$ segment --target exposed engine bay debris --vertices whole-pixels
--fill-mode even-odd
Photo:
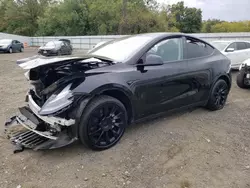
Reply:
[[[31,87],[26,97],[27,106],[19,108],[19,114],[10,118],[5,124],[5,131],[6,137],[10,139],[15,146],[14,153],[21,152],[25,148],[30,148],[35,150],[46,149],[52,149],[65,146],[72,143],[77,140],[77,135],[74,131],[74,126],[76,122],[76,118],[77,108],[74,108],[78,100],[84,97],[87,98],[88,94],[84,96],[75,94],[72,91],[83,82],[88,75],[86,71],[110,65],[113,63],[109,60],[105,60],[96,58],[90,58],[86,57],[82,58],[75,57],[55,58],[49,58],[34,56],[34,57],[18,60],[17,63],[20,67],[26,70],[25,76],[30,83]]]

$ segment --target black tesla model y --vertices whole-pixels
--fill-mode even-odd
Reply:
[[[48,58],[38,57],[19,60],[17,64],[27,71],[26,76],[32,86],[26,97],[27,106],[19,108],[20,114],[11,118],[6,124],[6,129],[16,126],[25,127],[23,131],[12,135],[10,139],[20,148],[49,149],[61,147],[78,140],[90,148],[100,150],[112,147],[120,140],[128,124],[153,116],[184,107],[202,106],[212,110],[219,110],[224,108],[231,85],[230,60],[219,51],[208,43],[197,38],[182,34],[156,33],[149,33],[123,37],[110,41],[98,47],[81,57]]]

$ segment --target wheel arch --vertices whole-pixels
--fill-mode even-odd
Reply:
[[[115,98],[121,102],[124,106],[126,109],[128,116],[128,124],[130,124],[133,120],[134,116],[134,112],[132,104],[130,97],[126,94],[127,93],[121,90],[116,88],[111,89],[104,90],[98,94],[101,95],[105,95]]]
[[[210,97],[213,88],[216,82],[221,79],[225,81],[226,81],[227,85],[228,83],[229,89],[230,91],[231,87],[232,83],[231,84],[232,80],[231,77],[231,73],[227,74],[221,74],[216,77],[215,78],[212,83],[210,88],[209,95]]]
[[[225,72],[225,74],[221,74],[217,76],[214,80],[212,84],[212,85],[211,89],[217,81],[221,79],[225,81],[226,81],[227,85],[228,84],[230,90],[232,84],[231,81],[232,83],[231,73],[226,74]]]
[[[134,119],[134,109],[132,103],[132,93],[129,89],[117,84],[116,85],[112,84],[113,85],[104,85],[93,90],[92,92],[88,93],[88,96],[84,97],[84,93],[82,99],[80,99],[78,107],[76,110],[76,112],[74,112],[76,117],[76,124],[77,126],[78,125],[81,118],[81,116],[85,109],[91,102],[94,98],[99,96],[102,95],[106,95],[114,98],[120,101],[125,107],[127,111],[128,117],[128,124],[132,123]],[[76,134],[78,131],[78,127],[76,126],[74,131]]]
[[[230,89],[231,87],[231,78],[227,75],[223,75],[219,76],[219,78],[215,81],[218,81],[220,79],[224,80],[224,82],[225,80],[228,85]]]

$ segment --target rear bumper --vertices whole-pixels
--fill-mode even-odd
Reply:
[[[62,147],[70,144],[77,140],[77,137],[73,136],[71,133],[69,126],[73,126],[75,124],[75,120],[67,120],[59,117],[39,116],[38,112],[40,108],[33,100],[31,96],[29,96],[28,106],[23,107],[19,108],[20,114],[11,118],[5,124],[5,132],[7,136],[16,147],[17,149],[22,151],[24,148],[28,148],[36,150],[47,149],[53,149]],[[15,148],[14,152],[17,150]]]

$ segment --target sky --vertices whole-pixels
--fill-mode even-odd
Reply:
[[[199,8],[202,10],[203,14],[203,20],[212,19],[214,18],[222,20],[231,21],[250,20],[250,0],[183,0],[186,6]],[[162,3],[171,4],[177,2],[181,0],[156,0],[160,3]]]

